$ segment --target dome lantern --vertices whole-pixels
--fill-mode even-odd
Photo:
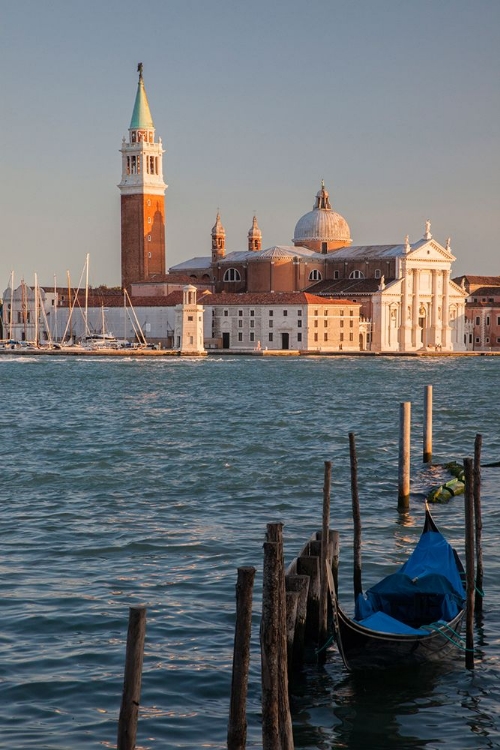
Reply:
[[[321,188],[316,195],[314,209],[300,218],[295,227],[293,242],[294,246],[303,246],[317,252],[326,253],[351,244],[350,229],[345,219],[339,214],[332,210],[329,198],[329,194],[322,180]]]

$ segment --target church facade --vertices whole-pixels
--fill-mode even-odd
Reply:
[[[247,251],[226,252],[226,237],[219,212],[212,230],[212,256],[193,258],[170,269],[171,279],[178,274],[190,277],[193,284],[211,281],[216,293],[243,293],[248,294],[302,292],[361,304],[361,318],[368,322],[364,347],[376,352],[461,351],[466,349],[465,316],[466,291],[451,280],[451,270],[454,259],[449,238],[444,245],[433,238],[428,220],[422,237],[411,244],[408,236],[399,244],[353,246],[349,226],[344,218],[332,209],[328,193],[323,182],[311,211],[300,218],[295,227],[293,245],[262,248],[262,234],[255,215],[247,237]]]

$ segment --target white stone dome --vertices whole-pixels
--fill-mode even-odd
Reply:
[[[329,200],[329,195],[322,182],[322,187],[317,194],[314,208],[299,219],[295,227],[293,241],[295,245],[299,245],[303,242],[308,241],[339,241],[349,243],[351,239],[349,226],[344,218],[339,214],[332,210]]]

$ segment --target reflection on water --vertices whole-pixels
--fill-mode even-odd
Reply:
[[[251,564],[262,570],[262,548],[267,522],[284,521],[285,557],[291,559],[311,533],[321,527],[324,459],[332,460],[332,527],[340,530],[340,597],[352,606],[352,534],[348,432],[356,433],[363,544],[363,582],[368,587],[403,563],[420,536],[426,491],[440,480],[442,470],[421,466],[423,386],[433,384],[435,462],[442,463],[470,454],[477,430],[482,429],[484,462],[500,458],[498,390],[500,359],[406,360],[399,358],[224,358],[153,360],[40,358],[1,360],[0,444],[2,453],[1,594],[3,651],[0,663],[0,747],[24,750],[114,747],[122,687],[128,608],[143,602],[148,610],[138,746],[152,750],[225,748],[234,635],[235,587],[237,566]],[[310,666],[292,688],[296,747],[305,750],[415,748],[459,750],[498,747],[500,640],[498,635],[500,551],[499,469],[484,470],[485,607],[477,632],[478,656],[474,674],[464,670],[461,657],[448,671],[416,673],[409,678],[347,676],[335,650],[322,670]],[[412,492],[409,513],[397,513],[397,426],[400,401],[412,400]],[[248,748],[262,748],[260,717],[260,660],[258,638],[261,577],[256,574],[248,717]],[[432,511],[439,528],[463,552],[463,503],[459,498]]]

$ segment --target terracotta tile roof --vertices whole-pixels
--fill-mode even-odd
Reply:
[[[368,278],[366,279],[350,279],[324,280],[317,282],[312,286],[308,287],[308,291],[315,294],[346,295],[353,296],[363,294],[371,294],[377,291],[380,285],[381,279]],[[389,278],[384,280],[386,286],[391,283],[395,279]]]
[[[167,283],[176,284],[182,283],[183,284],[193,283],[194,280],[187,274],[175,273],[162,274],[155,275],[154,278],[147,279],[140,281],[133,282],[132,286],[137,285],[145,285],[149,284],[153,285],[158,284],[163,284]],[[206,281],[202,283],[208,283]]]
[[[500,296],[500,284],[497,286],[490,286],[478,287],[472,291],[472,289],[469,293],[470,295],[481,296]]]
[[[463,282],[468,293],[473,294],[480,293],[478,288],[486,287],[500,289],[500,276],[486,276],[464,275],[451,280],[460,287]]]
[[[198,302],[208,306],[212,306],[273,305],[329,304],[336,305],[349,303],[349,300],[338,300],[322,297],[306,292],[266,292],[261,293],[222,293],[199,295]]]

